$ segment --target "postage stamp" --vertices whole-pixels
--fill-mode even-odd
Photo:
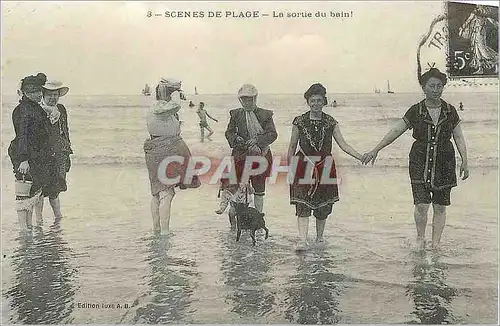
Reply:
[[[452,2],[447,2],[447,9],[448,37],[448,55],[450,60],[449,73],[451,77],[498,77],[498,7],[486,5]]]

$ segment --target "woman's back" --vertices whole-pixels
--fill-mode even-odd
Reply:
[[[180,135],[180,122],[177,114],[178,108],[178,104],[171,102],[165,102],[161,101],[164,103],[160,103],[153,105],[151,109],[149,110],[146,118],[147,122],[147,128],[150,135],[155,136],[166,136],[171,137]]]

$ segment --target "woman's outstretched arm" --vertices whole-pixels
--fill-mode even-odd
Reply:
[[[288,180],[289,184],[292,184],[294,180],[295,171],[296,167],[295,164],[296,159],[295,155],[297,148],[299,140],[299,130],[297,126],[293,124],[292,130],[291,137],[288,149],[287,156],[287,162],[289,171],[288,172]]]
[[[339,146],[344,152],[353,157],[359,160],[363,159],[362,158],[362,155],[358,152],[350,145],[346,142],[340,130],[340,126],[336,125],[333,131],[333,137]]]
[[[389,145],[393,142],[405,132],[409,128],[405,121],[402,119],[397,122],[374,149],[370,152],[364,154],[361,160],[363,164],[368,164],[369,162],[374,163],[379,151]]]
[[[470,176],[469,175],[468,163],[467,154],[466,144],[465,140],[460,124],[453,129],[453,138],[454,140],[462,160],[462,162],[460,168],[460,175],[464,181],[466,179]]]

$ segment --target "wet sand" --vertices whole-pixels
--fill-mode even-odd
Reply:
[[[293,206],[288,204],[288,187],[284,184],[268,185],[265,205],[266,223],[270,230],[270,238],[266,241],[260,233],[255,248],[251,246],[250,235],[244,233],[240,242],[235,243],[235,234],[229,231],[227,216],[213,213],[217,206],[217,186],[205,185],[197,189],[178,191],[174,199],[171,223],[172,234],[169,238],[153,237],[149,205],[149,187],[147,174],[142,166],[118,165],[75,165],[68,177],[69,191],[61,195],[64,219],[53,227],[49,203],[45,204],[43,228],[34,230],[32,236],[20,238],[13,203],[13,183],[10,169],[3,169],[2,273],[3,277],[2,315],[5,321],[23,323],[396,323],[496,323],[498,295],[497,168],[471,168],[471,178],[453,190],[441,251],[420,253],[414,250],[414,231],[411,193],[406,168],[341,167],[339,173],[342,177],[341,197],[327,223],[325,234],[327,241],[325,248],[312,248],[302,256],[294,252],[297,232]],[[309,238],[314,239],[314,223],[311,219]],[[431,215],[426,236],[431,235]]]

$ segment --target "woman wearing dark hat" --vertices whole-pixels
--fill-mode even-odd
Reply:
[[[180,189],[193,188],[198,188],[201,184],[199,179],[195,176],[190,183],[184,182],[183,178],[185,174],[188,161],[191,156],[188,146],[180,136],[180,123],[178,112],[181,107],[179,103],[175,102],[172,98],[173,93],[180,92],[182,99],[181,82],[176,80],[162,78],[156,89],[156,101],[147,114],[147,129],[151,137],[144,142],[145,159],[149,174],[152,198],[151,207],[154,231],[166,236],[169,232],[169,227],[171,208],[171,204],[175,194],[175,187],[180,187]],[[163,169],[162,164],[166,159],[174,156],[185,158],[183,164],[170,163]],[[168,177],[173,179],[179,177],[179,182],[176,184],[170,184],[163,180]]]
[[[12,119],[15,131],[15,138],[11,142],[8,152],[12,162],[15,176],[18,181],[22,180],[31,181],[31,187],[23,193],[16,193],[16,208],[21,229],[26,230],[32,226],[32,216],[33,208],[40,199],[42,192],[42,187],[48,183],[48,176],[53,169],[52,151],[49,139],[49,120],[45,112],[39,104],[42,98],[42,87],[46,81],[46,76],[40,73],[36,76],[30,76],[26,77],[22,80],[20,89],[22,97],[12,114]]]
[[[451,138],[453,137],[462,160],[460,172],[463,181],[469,177],[469,171],[467,163],[467,153],[465,140],[461,129],[459,116],[455,107],[441,99],[443,89],[447,82],[446,75],[433,67],[421,76],[419,63],[418,68],[418,79],[426,98],[410,107],[402,118],[393,127],[373,150],[363,155],[363,164],[374,163],[379,151],[392,143],[408,129],[413,129],[414,142],[409,155],[409,172],[414,202],[414,216],[417,232],[417,241],[420,248],[425,247],[425,234],[428,210],[431,202],[433,207],[433,217],[432,244],[434,248],[439,245],[446,218],[446,206],[450,206],[450,197],[451,189],[457,185],[455,153]]]
[[[332,139],[334,139],[341,149],[352,157],[361,160],[361,155],[344,140],[337,122],[334,118],[322,111],[323,107],[327,105],[326,90],[320,83],[311,85],[304,95],[310,110],[294,118],[291,138],[288,150],[288,157],[290,169],[290,203],[296,206],[296,215],[298,219],[298,230],[300,239],[297,250],[305,250],[307,245],[307,237],[310,213],[316,217],[316,242],[323,243],[323,233],[328,216],[332,213],[333,204],[339,200],[338,185],[337,187],[335,163],[332,156]],[[308,179],[312,169],[312,179]]]
[[[45,112],[50,123],[49,128],[49,132],[50,144],[53,152],[54,164],[54,170],[49,176],[48,182],[43,188],[43,197],[49,197],[49,202],[52,208],[56,220],[62,218],[61,210],[60,206],[59,193],[67,190],[66,175],[70,168],[70,155],[72,152],[69,134],[67,110],[63,105],[58,103],[60,97],[66,95],[70,88],[65,86],[59,81],[47,81],[42,88],[43,97],[41,103],[41,105]],[[37,221],[41,222],[44,202],[42,198],[35,207]]]

